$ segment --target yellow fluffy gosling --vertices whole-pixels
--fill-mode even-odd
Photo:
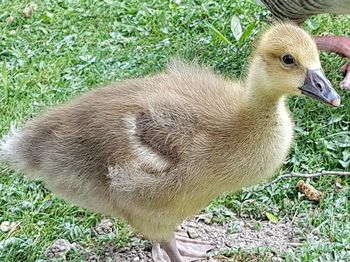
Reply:
[[[224,192],[233,191],[258,183],[272,175],[286,157],[293,138],[293,124],[285,104],[285,96],[304,94],[336,106],[340,105],[340,99],[323,73],[317,48],[313,40],[305,31],[291,24],[277,24],[265,32],[258,43],[250,64],[247,79],[242,82],[226,79],[207,68],[173,61],[163,74],[119,82],[88,92],[66,104],[52,108],[4,138],[1,145],[0,158],[10,163],[13,168],[35,179],[43,180],[46,186],[57,195],[82,207],[108,215],[124,218],[140,233],[153,242],[153,257],[156,262],[167,261],[179,262],[189,258],[194,259],[202,257],[211,246],[202,242],[176,237],[173,230],[184,219],[201,210],[212,200]]]

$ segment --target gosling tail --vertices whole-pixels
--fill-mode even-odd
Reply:
[[[24,162],[21,158],[19,150],[21,147],[20,145],[22,140],[20,132],[16,129],[15,125],[11,125],[11,127],[9,133],[3,137],[0,141],[0,163],[7,162],[12,166],[16,168],[17,169],[21,169],[21,165],[22,167]]]
[[[5,162],[10,161],[14,152],[13,148],[14,139],[16,131],[16,129],[14,125],[11,125],[11,127],[10,132],[3,137],[0,141],[0,162]]]
[[[16,128],[15,125],[11,125],[9,133],[2,138],[0,138],[0,164],[5,163],[9,165],[13,170],[21,173],[25,173],[27,177],[35,180],[40,179],[41,169],[37,161],[37,156],[34,152],[41,151],[36,148],[32,150],[33,145],[31,142],[33,138],[31,133],[25,128]]]

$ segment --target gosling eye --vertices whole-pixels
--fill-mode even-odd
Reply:
[[[295,64],[295,59],[292,55],[288,54],[286,56],[285,54],[282,58],[282,60],[285,65],[290,65],[288,66]]]

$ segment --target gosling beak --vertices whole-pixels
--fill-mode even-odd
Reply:
[[[303,85],[300,89],[303,94],[308,96],[319,100],[332,105],[336,107],[340,105],[340,98],[339,94],[335,91],[330,82],[326,77],[321,69],[311,70],[308,69],[305,81]]]

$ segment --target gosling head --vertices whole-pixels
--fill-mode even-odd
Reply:
[[[272,96],[295,95],[305,95],[317,99],[334,106],[340,106],[340,97],[333,88],[331,83],[326,77],[321,66],[318,49],[312,37],[298,26],[284,23],[285,24],[277,24],[271,27],[264,33],[257,45],[250,69],[248,79],[248,84],[261,92],[268,93]]]

